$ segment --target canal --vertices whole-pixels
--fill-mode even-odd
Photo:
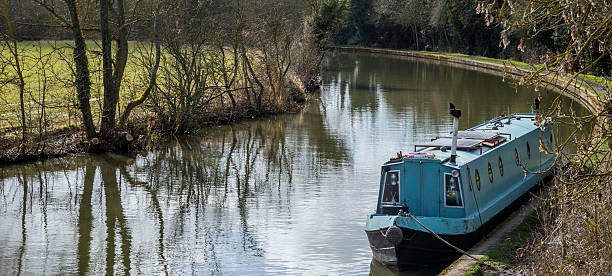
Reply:
[[[371,55],[335,53],[324,60],[321,92],[316,92],[302,112],[206,129],[203,135],[173,139],[164,146],[141,154],[85,156],[54,159],[35,163],[0,167],[0,274],[42,275],[47,274],[141,274],[149,275],[218,274],[238,275],[288,274],[368,274],[372,270],[384,273],[386,268],[371,264],[372,256],[364,230],[366,216],[374,211],[377,199],[380,165],[399,151],[409,152],[414,145],[451,130],[452,123],[447,104],[452,102],[463,111],[459,128],[467,128],[506,111],[509,103],[513,112],[530,112],[534,91],[524,88],[515,89],[499,76],[412,59]],[[565,98],[563,107],[585,112],[582,108]],[[543,104],[549,103],[556,93],[543,91]],[[441,268],[415,270],[418,274],[432,274]]]

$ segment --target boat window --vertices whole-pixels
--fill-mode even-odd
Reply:
[[[504,173],[503,168],[503,162],[501,157],[499,157],[499,166],[500,174],[502,177]]]
[[[445,205],[451,207],[459,207],[463,206],[460,185],[460,181],[459,177],[454,177],[450,174],[446,173],[445,176]]]
[[[477,188],[480,192],[481,185],[480,184],[480,178],[478,170],[476,168],[475,173],[475,179]]]
[[[492,168],[490,163],[488,163],[488,171],[490,183],[494,182],[493,181],[493,175]]]
[[[520,160],[518,152],[516,148],[515,149],[514,153],[515,155],[516,165],[520,167]]]
[[[384,203],[396,205],[399,201],[399,188],[400,184],[399,171],[390,171],[386,173],[384,186],[382,203]]]
[[[530,146],[528,142],[526,143],[527,151],[528,159],[530,159]]]

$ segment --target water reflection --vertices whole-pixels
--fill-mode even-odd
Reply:
[[[408,268],[404,271],[400,272],[392,269],[388,267],[373,259],[372,260],[370,266],[370,275],[373,276],[420,276],[437,275],[442,272],[445,268],[451,264],[451,263],[442,264],[437,266],[431,267],[416,267]]]
[[[89,271],[90,251],[90,242],[92,238],[93,217],[92,208],[92,199],[94,178],[96,167],[91,164],[89,161],[85,168],[83,189],[83,193],[80,202],[77,226],[78,235],[79,235],[77,248],[78,270],[79,275],[84,275]]]
[[[0,272],[11,274],[147,274],[369,274],[391,273],[384,267],[371,262],[371,255],[363,229],[366,216],[375,209],[379,165],[399,150],[408,151],[416,144],[441,133],[450,131],[451,123],[446,113],[448,101],[453,101],[466,111],[461,123],[463,127],[473,125],[500,113],[511,103],[514,111],[529,111],[532,94],[527,91],[516,91],[496,77],[472,71],[441,66],[431,63],[363,55],[336,55],[327,60],[323,88],[300,114],[278,116],[234,125],[211,128],[202,137],[184,137],[170,141],[163,149],[137,155],[124,156],[113,154],[90,157],[71,157],[18,166],[0,167]],[[417,269],[411,273],[430,274],[437,269]]]
[[[120,236],[121,263],[124,269],[120,274],[130,275],[130,264],[131,238],[124,213],[123,207],[121,201],[121,196],[117,181],[117,170],[114,166],[110,166],[109,160],[105,160],[104,164],[100,166],[101,176],[103,184],[105,203],[105,209],[107,231],[106,244],[106,275],[114,275],[116,247],[116,234]]]
[[[28,188],[28,184],[26,179],[22,176],[18,176],[18,181],[23,187],[22,209],[21,222],[21,230],[22,234],[21,241],[21,245],[19,249],[18,270],[18,275],[21,275],[22,271],[23,260],[23,256],[26,244],[26,239],[27,235],[26,230],[26,215]]]

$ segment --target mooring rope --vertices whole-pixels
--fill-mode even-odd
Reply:
[[[407,213],[408,216],[420,225],[435,237],[441,241],[454,249],[459,252],[473,259],[479,263],[490,267],[492,266],[483,262],[479,259],[475,257],[463,250],[453,245],[428,228],[415,217],[410,213]]]
[[[383,237],[386,238],[387,238],[388,235],[391,228],[392,227],[388,227],[386,231],[383,233],[382,229],[379,230]]]

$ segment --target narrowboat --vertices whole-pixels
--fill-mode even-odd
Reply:
[[[367,217],[366,232],[374,259],[383,264],[399,270],[408,267],[427,265],[452,261],[461,255],[453,246],[464,250],[468,249],[499,221],[499,215],[542,180],[551,174],[554,161],[554,139],[550,124],[550,118],[544,118],[537,111],[540,102],[535,100],[536,113],[528,114],[505,114],[463,131],[459,131],[458,124],[461,112],[450,103],[450,114],[453,118],[453,132],[433,138],[429,142],[413,146],[415,151],[407,154],[400,153],[382,165],[378,200],[376,212]]]

